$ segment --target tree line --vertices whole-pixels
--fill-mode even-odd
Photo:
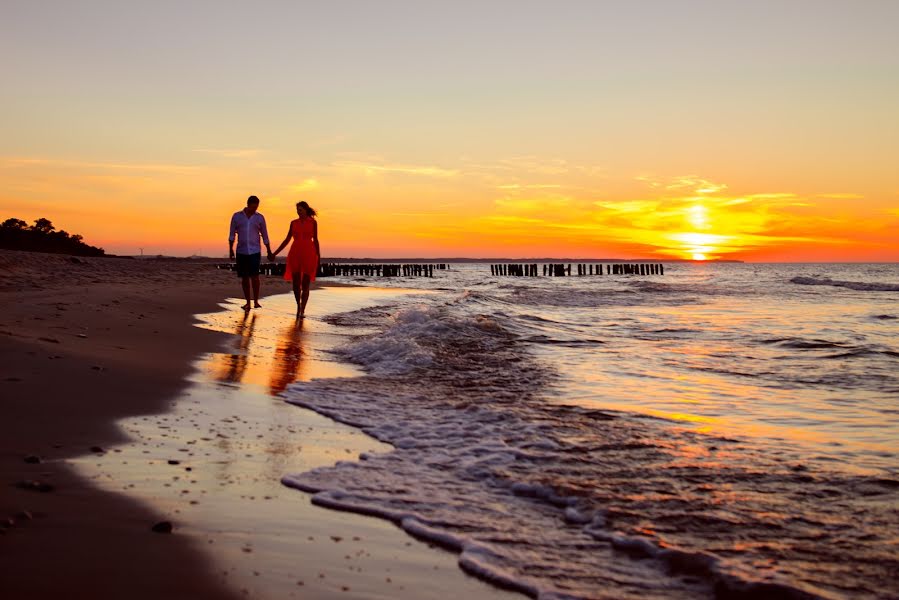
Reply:
[[[10,218],[0,223],[0,248],[25,251],[55,253],[83,256],[101,256],[105,254],[104,249],[85,244],[81,235],[69,233],[63,230],[57,230],[50,220],[43,218],[35,220],[33,225],[29,226],[25,221],[14,218]]]

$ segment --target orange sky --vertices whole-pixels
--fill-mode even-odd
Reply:
[[[668,3],[572,3],[565,8],[526,3],[444,6],[320,7],[274,3],[265,11],[243,6],[208,14],[193,5],[173,21],[165,6],[140,11],[119,4],[15,6],[0,25],[0,53],[17,57],[4,74],[6,93],[0,97],[0,218],[51,219],[55,225],[117,254],[225,255],[228,218],[252,194],[259,195],[275,244],[279,243],[301,198],[319,210],[324,256],[716,258],[758,261],[897,261],[899,251],[899,42],[890,25],[899,19],[896,3],[872,3],[865,12],[839,2],[754,3],[737,8],[696,0],[686,12]]]
[[[274,245],[283,238],[298,199],[306,199],[318,210],[325,256],[611,257],[716,258],[762,261],[899,260],[899,204],[894,197],[871,198],[850,188],[789,191],[738,189],[696,176],[635,175],[629,178],[616,177],[599,166],[573,164],[563,160],[520,157],[492,163],[461,161],[441,166],[343,158],[328,164],[289,165],[263,159],[263,152],[217,157],[215,164],[128,164],[36,159],[3,159],[0,164],[3,182],[2,214],[30,220],[46,215],[57,225],[113,252],[127,254],[146,253],[224,255],[230,213],[241,208],[249,192],[260,195]]]

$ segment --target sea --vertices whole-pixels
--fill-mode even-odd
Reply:
[[[667,265],[664,275],[533,277],[492,276],[488,264],[452,264],[428,278],[328,278],[343,283],[426,291],[393,298],[383,305],[328,316],[327,320],[350,335],[333,353],[336,359],[357,365],[365,374],[292,383],[282,394],[287,401],[358,428],[392,449],[309,471],[284,475],[283,484],[310,493],[317,505],[390,520],[413,536],[457,552],[464,572],[539,599],[808,598],[899,598],[899,264],[798,264],[680,263]]]

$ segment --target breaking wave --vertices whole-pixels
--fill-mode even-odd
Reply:
[[[496,316],[505,308],[482,312],[491,299],[470,292],[454,298],[386,309],[358,311],[337,317],[334,322],[370,330],[338,351],[341,357],[364,367],[367,376],[296,383],[285,394],[288,401],[357,427],[395,449],[284,478],[284,484],[312,493],[316,505],[389,519],[411,534],[460,553],[459,567],[490,582],[542,599],[722,597],[794,598],[882,597],[885,588],[872,585],[899,569],[890,533],[899,527],[894,507],[899,491],[888,479],[809,468],[798,454],[726,437],[698,433],[663,420],[546,401],[559,382],[558,374],[530,349],[552,343],[536,332],[559,321]],[[811,340],[823,350],[843,347],[825,340]],[[789,347],[797,341],[785,338],[769,342]],[[601,349],[603,338],[585,340]]]

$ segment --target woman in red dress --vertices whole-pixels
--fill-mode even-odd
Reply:
[[[320,251],[317,228],[316,213],[304,200],[296,204],[297,213],[299,218],[291,222],[287,236],[281,244],[272,254],[272,260],[293,238],[293,243],[288,253],[287,262],[284,279],[292,282],[294,294],[298,305],[297,318],[303,318],[309,295],[310,286],[315,280],[320,261]]]

